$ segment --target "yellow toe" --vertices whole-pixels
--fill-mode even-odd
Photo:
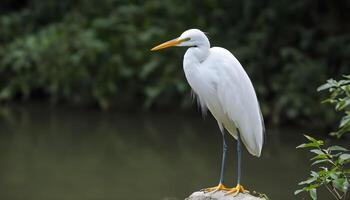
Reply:
[[[245,190],[243,186],[239,184],[237,184],[237,186],[229,190],[228,191],[225,195],[231,195],[235,196],[239,194],[240,193],[246,193],[250,191],[246,190]]]
[[[204,189],[200,190],[206,192],[215,192],[224,190],[225,191],[229,191],[230,189],[226,187],[226,186],[221,183],[217,185],[217,186]]]

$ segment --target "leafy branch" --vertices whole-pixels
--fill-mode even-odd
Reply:
[[[294,194],[298,194],[302,192],[308,192],[310,196],[313,200],[317,200],[317,189],[321,187],[325,187],[331,194],[336,200],[345,200],[348,195],[349,185],[349,181],[350,169],[346,168],[346,164],[350,162],[350,155],[348,150],[340,146],[336,146],[324,147],[324,141],[315,139],[315,138],[305,135],[309,143],[300,144],[297,148],[309,148],[314,155],[310,160],[312,161],[312,166],[317,165],[318,167],[316,171],[311,171],[310,177],[306,180],[299,183],[303,188],[296,190]]]
[[[341,80],[337,81],[333,79],[329,79],[326,83],[320,86],[317,90],[319,91],[328,90],[330,94],[328,98],[323,101],[323,103],[328,103],[335,106],[335,110],[338,111],[343,111],[344,115],[341,120],[337,131],[331,133],[331,135],[335,136],[339,138],[343,135],[350,132],[350,75],[344,75],[345,80]]]

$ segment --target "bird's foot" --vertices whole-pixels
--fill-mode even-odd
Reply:
[[[237,186],[228,190],[228,192],[224,195],[231,195],[235,196],[240,193],[248,193],[249,191],[244,189],[244,187],[242,185],[238,184],[237,185]]]
[[[217,186],[203,189],[200,191],[206,192],[204,193],[211,192],[215,192],[223,190],[225,191],[229,191],[231,189],[229,188],[228,188],[224,185],[221,183],[220,182]]]

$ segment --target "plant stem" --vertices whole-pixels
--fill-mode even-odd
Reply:
[[[347,199],[348,194],[347,191],[345,192],[343,197],[345,198],[343,199]]]
[[[336,189],[336,188],[333,187],[333,188],[334,193],[339,197],[337,198],[341,199],[341,196]]]
[[[338,195],[334,194],[334,192],[329,188],[328,184],[324,184],[327,189],[333,196],[336,200],[341,200],[336,196]]]

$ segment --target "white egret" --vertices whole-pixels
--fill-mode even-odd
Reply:
[[[152,48],[151,51],[154,51],[173,46],[187,46],[189,47],[184,56],[183,67],[186,78],[188,82],[195,94],[203,110],[209,109],[216,120],[221,131],[223,139],[223,152],[219,185],[204,190],[208,192],[222,190],[227,191],[227,194],[236,194],[246,191],[240,183],[241,175],[241,140],[249,153],[255,156],[259,157],[263,146],[264,124],[256,94],[250,79],[238,60],[226,49],[219,47],[211,47],[208,39],[204,33],[197,29],[190,29],[181,34],[178,38],[169,41]],[[224,175],[227,147],[225,139],[225,130],[237,140],[237,187],[229,188],[224,185]]]

